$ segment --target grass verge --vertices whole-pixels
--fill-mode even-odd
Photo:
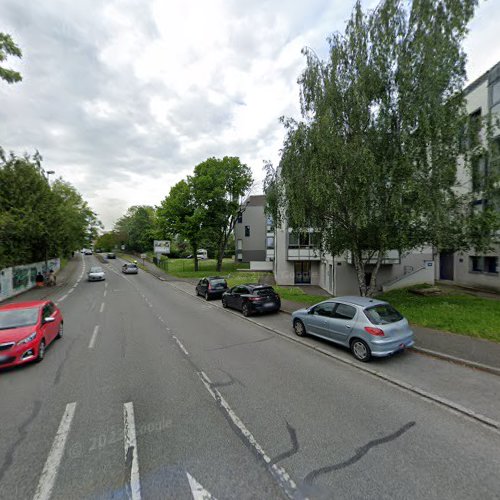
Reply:
[[[500,301],[481,297],[459,291],[443,290],[442,295],[434,296],[423,296],[414,294],[407,289],[391,291],[376,297],[388,301],[395,307],[412,323],[426,327],[500,342]]]

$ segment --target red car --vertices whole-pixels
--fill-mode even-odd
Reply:
[[[15,303],[0,307],[0,368],[20,365],[32,361],[41,361],[44,357],[46,348],[52,341],[63,336],[63,319],[61,311],[50,301],[34,301],[28,302]]]

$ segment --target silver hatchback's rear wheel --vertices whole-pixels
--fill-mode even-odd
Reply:
[[[371,352],[367,344],[363,341],[359,339],[354,339],[351,343],[351,351],[354,357],[360,361],[365,362],[369,361],[371,357]]]
[[[296,335],[302,337],[306,335],[306,332],[305,327],[302,321],[298,319],[296,319],[293,324],[294,330],[296,334]]]

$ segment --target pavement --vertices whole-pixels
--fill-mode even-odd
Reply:
[[[500,344],[495,342],[442,331],[411,324],[415,337],[415,346],[413,350],[422,354],[443,358],[451,362],[465,364],[473,368],[485,370],[500,376]],[[166,273],[149,261],[144,261],[143,265],[148,271],[158,278],[168,281],[182,281],[188,283],[196,284],[199,279],[187,278],[176,278]],[[305,307],[302,303],[281,299],[281,311],[288,314]],[[302,288],[312,295],[325,295],[325,299],[331,296],[319,287]]]

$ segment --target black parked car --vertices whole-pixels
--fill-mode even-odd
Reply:
[[[228,288],[227,282],[224,278],[220,277],[207,277],[200,280],[196,287],[196,294],[204,296],[206,300],[210,300],[212,298],[220,298],[223,294]]]
[[[116,259],[116,255],[113,253],[109,252],[108,254],[107,252],[107,258],[110,259]]]
[[[279,311],[281,304],[279,296],[270,285],[250,284],[236,286],[222,295],[222,303],[223,307],[228,307],[241,310],[245,317],[257,312],[275,312]]]

